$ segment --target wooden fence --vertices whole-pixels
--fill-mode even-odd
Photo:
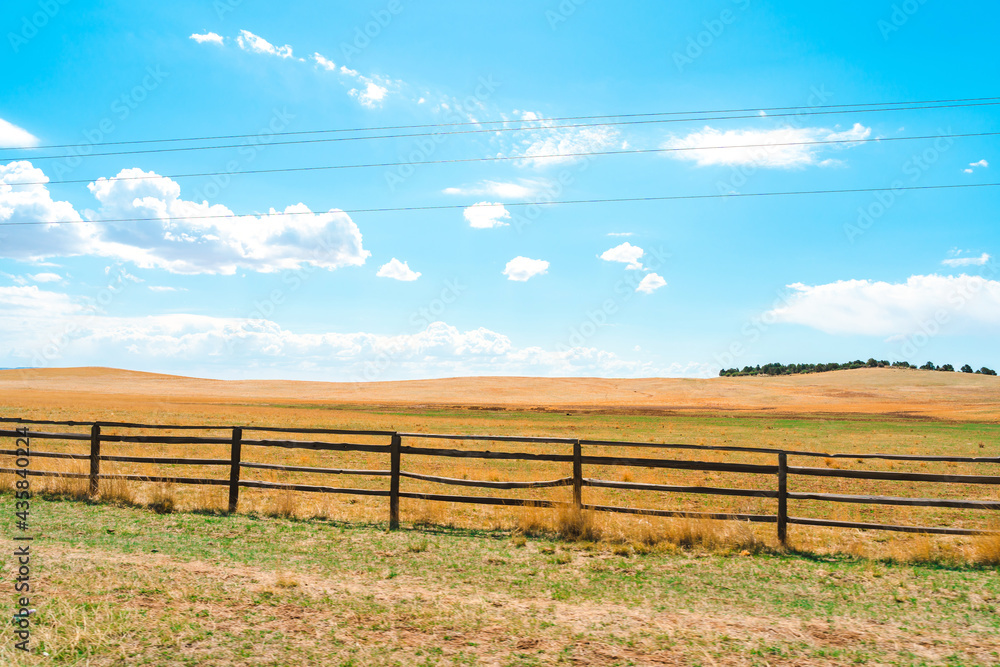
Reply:
[[[966,528],[892,525],[789,516],[788,500],[987,510],[1000,510],[1000,501],[941,498],[922,498],[799,492],[788,491],[788,476],[987,485],[1000,485],[1000,476],[962,475],[789,466],[788,456],[839,459],[1000,464],[1000,458],[877,454],[834,454],[736,446],[646,443],[568,438],[409,433],[389,431],[263,427],[259,426],[226,427],[39,420],[0,418],[10,428],[0,431],[0,437],[89,442],[89,454],[31,451],[31,457],[89,461],[89,473],[26,470],[29,475],[88,479],[90,496],[98,495],[100,480],[113,479],[180,484],[228,486],[228,511],[236,512],[241,488],[388,497],[389,529],[399,528],[399,499],[509,506],[559,507],[663,517],[678,517],[775,523],[778,539],[785,543],[789,524],[937,534],[968,535],[996,532]],[[583,487],[776,499],[778,511],[775,515],[663,510],[588,504],[584,502]],[[404,456],[557,462],[571,465],[572,475],[563,478],[539,481],[493,481],[460,479],[407,472],[402,465]],[[774,488],[757,489],[681,486],[585,478],[584,467],[593,465],[721,472],[775,476]],[[338,469],[248,462],[242,459],[243,447],[283,448],[333,452],[364,452],[388,455],[389,469],[379,470]],[[438,494],[400,491],[401,477],[446,485],[495,489],[532,489],[572,486],[572,502],[548,500]],[[596,447],[734,452],[774,456],[774,465],[637,457],[587,455],[585,450]],[[368,489],[269,482],[244,478],[242,473],[256,469],[329,475],[356,475],[389,477],[389,489]],[[230,458],[216,459],[102,455],[101,443],[229,445]],[[228,479],[101,473],[101,462],[117,462],[228,467]],[[403,445],[405,438],[450,441],[552,444],[565,445],[572,453],[556,454],[418,447]],[[230,431],[231,437],[102,434],[102,427],[125,429]],[[246,438],[247,433],[383,438],[384,445],[310,440]],[[41,426],[89,427],[90,434],[29,430]],[[2,449],[0,455],[17,456],[17,449]],[[0,468],[0,473],[14,473],[17,468]]]

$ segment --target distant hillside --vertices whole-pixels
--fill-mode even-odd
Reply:
[[[71,416],[98,415],[103,419],[119,419],[135,411],[164,415],[195,410],[228,415],[225,423],[246,422],[255,409],[327,409],[336,407],[425,409],[430,407],[541,411],[591,411],[640,414],[799,415],[870,415],[1000,422],[1000,378],[971,373],[923,372],[911,369],[875,367],[846,371],[773,376],[726,377],[707,379],[650,378],[638,379],[499,377],[475,377],[389,382],[222,381],[100,368],[40,369],[0,371],[0,414],[14,416],[28,412]]]

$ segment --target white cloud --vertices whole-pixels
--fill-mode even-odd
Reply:
[[[507,276],[509,280],[523,282],[537,275],[545,275],[550,265],[548,261],[518,256],[508,262],[502,274]]]
[[[506,225],[509,224],[503,221],[510,218],[510,214],[502,203],[479,202],[464,209],[463,215],[469,223],[471,227],[479,229],[487,229]]]
[[[388,92],[388,88],[379,84],[372,80],[366,78],[364,90],[353,89],[349,91],[350,95],[357,98],[360,104],[365,107],[370,109],[380,107]]]
[[[314,52],[313,57],[314,61],[321,67],[329,71],[336,71],[336,66],[334,62],[326,58],[318,52]]]
[[[939,323],[941,312],[947,313],[948,331],[980,333],[1000,331],[1000,283],[977,276],[942,276],[933,274],[911,276],[904,284],[864,280],[848,280],[813,286],[797,283],[789,286],[794,292],[784,305],[766,313],[778,321],[805,325],[832,334],[854,334],[878,336],[898,336],[918,331],[928,322]]]
[[[989,164],[986,159],[982,159],[976,162],[970,163],[968,168],[963,169],[963,172],[969,174],[973,173],[975,168],[988,168]]]
[[[625,268],[632,270],[639,270],[644,268],[639,260],[644,254],[644,250],[640,247],[634,246],[627,242],[606,251],[600,255],[601,260],[625,263],[629,266]]]
[[[450,187],[443,190],[444,194],[453,195],[476,196],[492,196],[504,199],[525,199],[537,196],[553,187],[551,182],[545,179],[517,179],[517,181],[509,181],[505,182],[485,180],[475,185],[459,187]]]
[[[667,285],[667,281],[656,273],[649,273],[642,279],[636,289],[636,292],[641,292],[646,294],[650,294],[659,289]]]
[[[675,159],[693,161],[699,166],[724,165],[751,165],[774,168],[792,168],[816,165],[825,166],[836,164],[836,160],[819,160],[819,154],[825,150],[846,148],[856,144],[802,145],[779,145],[793,143],[824,141],[853,141],[867,139],[872,130],[856,123],[850,130],[839,131],[823,128],[782,128],[771,130],[718,130],[707,126],[702,130],[691,133],[683,137],[671,137],[662,147],[673,149],[683,149],[666,154]],[[723,146],[729,148],[709,148]]]
[[[942,264],[950,267],[971,266],[982,266],[988,263],[991,258],[990,254],[984,253],[978,257],[952,257],[942,260]]]
[[[632,232],[609,232],[606,236],[615,237],[630,237],[635,234]]]
[[[62,276],[54,273],[46,272],[45,272],[27,276],[33,281],[39,283],[45,283],[62,282],[63,280]]]
[[[204,34],[192,34],[189,38],[200,44],[205,43],[214,43],[219,45],[223,45],[224,41],[223,37],[213,32],[208,32]]]
[[[398,379],[480,375],[507,375],[645,377],[660,375],[708,375],[706,364],[673,364],[659,369],[647,361],[633,361],[599,349],[581,346],[546,349],[532,346],[519,348],[507,335],[481,327],[462,331],[444,322],[433,322],[425,330],[409,334],[389,335],[365,332],[343,333],[297,333],[265,319],[226,318],[187,314],[122,317],[107,316],[65,295],[29,287],[0,287],[0,308],[6,316],[0,320],[0,366],[132,366],[191,374],[291,377],[332,380]]]
[[[370,253],[363,249],[361,232],[348,215],[336,209],[325,212],[312,212],[301,202],[265,216],[236,216],[225,206],[181,200],[180,186],[169,178],[159,177],[146,180],[98,180],[87,185],[101,207],[87,216],[91,219],[154,218],[148,222],[10,226],[0,246],[1,257],[30,260],[89,254],[127,260],[143,268],[161,268],[178,273],[211,273],[234,274],[239,267],[265,273],[309,265],[329,269],[362,265]],[[53,202],[45,185],[17,186],[18,181],[46,180],[43,173],[26,161],[0,166],[0,221],[83,220],[69,202]],[[118,177],[157,175],[135,168],[120,171]],[[233,216],[203,219],[197,216]]]
[[[520,134],[528,136],[514,145],[509,152],[512,156],[525,158],[519,163],[523,166],[545,167],[573,162],[581,158],[574,155],[608,150],[616,146],[621,146],[620,134],[616,128],[608,127],[559,128],[549,121],[543,121],[537,130]],[[521,112],[522,120],[538,120],[542,116],[533,112]],[[542,159],[542,155],[555,155],[560,157]]]
[[[402,262],[394,257],[387,263],[381,266],[376,275],[379,277],[384,277],[402,281],[415,281],[423,274],[411,270],[407,262]]]
[[[240,34],[237,38],[237,43],[241,49],[246,51],[276,56],[282,58],[293,58],[292,48],[289,44],[280,47],[276,47],[263,38],[246,30],[241,30]]]
[[[1,118],[0,119],[0,147],[9,148],[26,148],[36,146],[39,142],[38,138],[27,131]]]
[[[185,288],[181,288],[170,286],[155,286],[151,285],[147,287],[150,291],[159,292],[180,292],[189,291]]]
[[[81,223],[82,219],[71,203],[64,201],[54,201],[45,185],[21,185],[21,183],[48,182],[47,176],[28,161],[17,161],[0,166],[0,222],[9,223],[44,221],[57,221],[71,223]],[[84,224],[7,225],[3,229],[4,235],[0,243],[0,257],[26,261],[37,261],[47,257],[86,254],[92,250],[94,225]]]

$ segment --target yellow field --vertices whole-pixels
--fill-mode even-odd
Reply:
[[[0,371],[0,416],[44,419],[126,421],[150,423],[365,429],[410,432],[548,436],[669,443],[783,448],[802,451],[995,457],[1000,455],[1000,382],[997,378],[949,373],[872,369],[778,378],[722,378],[707,380],[639,380],[480,378],[414,382],[358,384],[274,382],[224,382],[101,369]],[[852,521],[989,529],[998,525],[990,511],[875,506],[792,501],[791,515]],[[313,515],[360,521],[386,521],[388,499],[241,489],[240,512]],[[569,476],[570,464],[561,463],[432,458],[412,455],[403,457],[403,471],[460,478],[498,481],[547,480]],[[774,514],[776,500],[658,493],[586,487],[584,503],[680,510]],[[551,526],[554,511],[483,507],[402,499],[403,521],[488,527]],[[990,486],[792,477],[789,491],[1000,500],[1000,488]],[[898,534],[790,526],[793,544],[809,548],[872,552],[914,547],[960,549],[972,544],[971,538],[939,538],[932,542]],[[585,478],[665,484],[775,489],[775,476],[596,466],[584,466]],[[166,497],[179,508],[225,508],[226,488],[104,482],[101,493],[130,502],[149,503]],[[318,467],[382,470],[389,468],[388,455],[244,447],[244,461]],[[791,457],[790,465],[958,474],[1000,475],[999,465]],[[774,464],[775,455],[590,447],[583,454]],[[385,489],[387,477],[334,476],[244,469],[243,479]],[[228,459],[229,446],[103,444],[102,455],[173,456]],[[403,479],[402,491],[570,500],[570,488],[505,491],[449,486]],[[173,466],[104,462],[102,473],[227,478],[228,467]],[[469,443],[406,438],[404,445],[570,454],[567,444]],[[620,515],[599,517],[605,534],[627,537],[667,522]],[[34,469],[86,472],[87,462],[36,458]],[[86,453],[88,443],[35,440],[34,450]],[[749,527],[760,540],[774,543],[773,524]],[[349,441],[387,444],[388,438],[360,437]],[[245,439],[287,437],[248,431]],[[81,488],[79,483],[52,480],[46,484]],[[227,437],[227,431],[205,431],[195,434]],[[137,432],[105,427],[104,434]],[[60,431],[84,433],[87,429],[59,427]],[[291,439],[331,439],[314,436],[287,436]]]

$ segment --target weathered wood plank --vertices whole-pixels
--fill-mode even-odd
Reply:
[[[901,506],[941,507],[948,508],[975,509],[1000,510],[1000,501],[968,500],[900,497],[860,495],[851,495],[820,493],[807,493],[795,492],[787,494],[789,498],[799,500],[813,500],[831,502]]]
[[[635,467],[661,468],[708,471],[735,472],[757,474],[776,474],[779,468],[775,465],[738,464],[730,463],[657,459],[617,457],[597,456],[582,456],[583,464]]]
[[[572,444],[576,439],[556,437],[488,435],[464,434],[411,433],[400,433],[400,437],[414,438],[477,441],[512,442],[533,443],[549,443]]]
[[[36,432],[30,431],[26,434],[28,438],[37,439],[70,440],[75,441],[89,441],[91,437],[90,434],[84,434],[76,433],[72,434],[45,432]],[[14,430],[4,430],[0,432],[0,437],[24,437],[25,433]]]
[[[973,484],[1000,484],[1000,476],[964,475],[954,475],[884,471],[847,470],[841,469],[801,467],[788,466],[788,473],[797,475],[859,479],[898,481],[914,481]]]
[[[786,545],[787,541],[787,518],[788,520],[787,505],[788,496],[787,487],[787,455],[781,452],[778,456],[778,504],[777,527],[777,536],[781,545]]]
[[[186,436],[154,436],[132,435],[114,435],[102,434],[101,439],[104,442],[131,443],[144,444],[224,444],[229,445],[231,442],[231,437],[221,438]]]
[[[289,466],[277,464],[270,464],[247,462],[241,462],[241,467],[246,468],[275,470],[289,472],[296,472],[320,474],[355,475],[362,476],[390,476],[391,471],[387,470],[343,469],[324,468],[301,466]]]
[[[104,461],[144,463],[156,464],[173,465],[230,465],[230,460],[226,459],[203,459],[159,457],[124,456],[112,455],[100,455],[99,460]]]
[[[543,454],[496,452],[477,450],[462,450],[444,449],[403,446],[400,452],[406,454],[442,457],[514,460],[572,462],[572,455]]]
[[[52,452],[42,452],[33,450],[29,453],[31,457],[50,458],[84,460],[89,460],[89,454],[76,454]],[[16,456],[17,454],[16,450],[0,450],[0,455],[5,455]]]
[[[665,517],[747,521],[751,522],[774,523],[778,520],[775,515],[761,515],[683,511],[648,509],[584,504],[581,509],[595,511],[621,513]]]
[[[673,493],[683,493],[732,496],[772,498],[778,498],[778,492],[769,490],[739,489],[697,486],[682,486],[629,482],[621,482],[584,478],[583,483],[586,486],[635,490],[643,490]]]
[[[908,526],[840,521],[794,517],[789,517],[787,522],[791,524],[830,527],[849,528],[867,530],[877,530],[914,533],[960,535],[998,534],[998,531],[952,528]]]
[[[305,449],[320,451],[357,451],[377,453],[387,453],[391,450],[389,445],[374,445],[350,443],[334,443],[318,441],[276,440],[250,440],[244,439],[241,443],[245,446],[277,447],[282,448]]]
[[[507,482],[499,481],[471,480],[404,472],[400,472],[400,477],[445,484],[471,487],[505,489],[542,488],[569,486],[573,484],[573,478],[571,477],[554,480],[540,481]]]
[[[523,506],[547,508],[556,507],[572,507],[571,503],[547,500],[533,500],[527,499],[448,495],[412,492],[400,492],[399,496],[403,498],[418,499],[434,501],[488,505],[511,506]]]
[[[253,480],[239,480],[240,487],[309,492],[389,497],[389,490],[378,490],[366,489],[333,487],[310,485],[268,482]]]
[[[580,440],[581,444],[588,446],[596,446],[707,451],[740,452],[759,454],[778,454],[783,453],[792,456],[838,459],[866,459],[912,461],[943,462],[1000,463],[1000,458],[992,457],[968,457],[921,455],[904,455],[873,453],[854,454],[850,453],[832,453],[798,450],[784,450],[780,449],[739,446],[696,445],[680,443],[659,443],[599,440]]]

